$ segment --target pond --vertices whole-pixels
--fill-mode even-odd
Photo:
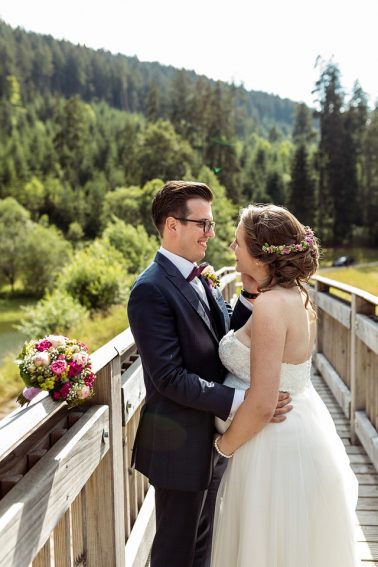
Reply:
[[[35,304],[35,300],[31,300],[26,298],[20,298],[8,299],[0,298],[0,366],[7,352],[16,352],[22,345],[26,337],[14,326],[20,323],[20,321],[24,314],[22,308],[24,306],[30,306]]]

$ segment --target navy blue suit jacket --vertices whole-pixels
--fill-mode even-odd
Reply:
[[[212,469],[212,444],[214,433],[214,415],[226,420],[230,412],[235,390],[221,384],[226,374],[218,355],[218,344],[220,339],[228,330],[230,325],[229,314],[219,291],[214,294],[202,277],[210,308],[209,314],[196,292],[173,263],[158,252],[155,260],[139,277],[132,288],[128,308],[130,326],[142,361],[146,393],[146,402],[143,408],[134,448],[135,467],[147,477],[155,487],[182,490],[204,490],[210,482]],[[239,302],[231,319],[232,328],[239,328],[252,313]]]

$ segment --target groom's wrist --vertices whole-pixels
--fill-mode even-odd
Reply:
[[[257,298],[260,294],[259,292],[253,293],[246,291],[248,290],[242,289],[240,293],[241,293],[241,295],[247,299],[253,300]]]

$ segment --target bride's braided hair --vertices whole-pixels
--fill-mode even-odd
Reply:
[[[306,236],[306,229],[293,214],[283,207],[270,204],[251,204],[240,212],[240,219],[244,229],[244,235],[247,248],[252,257],[259,260],[267,266],[269,275],[267,281],[259,288],[262,292],[270,290],[275,284],[287,288],[297,286],[306,294],[305,306],[312,302],[304,285],[316,271],[318,267],[319,251],[317,239],[313,237],[311,245],[306,249],[285,254],[269,253],[263,250],[266,243],[274,247],[294,245],[299,245]]]

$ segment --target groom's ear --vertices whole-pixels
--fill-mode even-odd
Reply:
[[[165,231],[172,234],[174,232],[176,232],[177,228],[177,220],[173,217],[167,217],[166,221],[165,222]]]

